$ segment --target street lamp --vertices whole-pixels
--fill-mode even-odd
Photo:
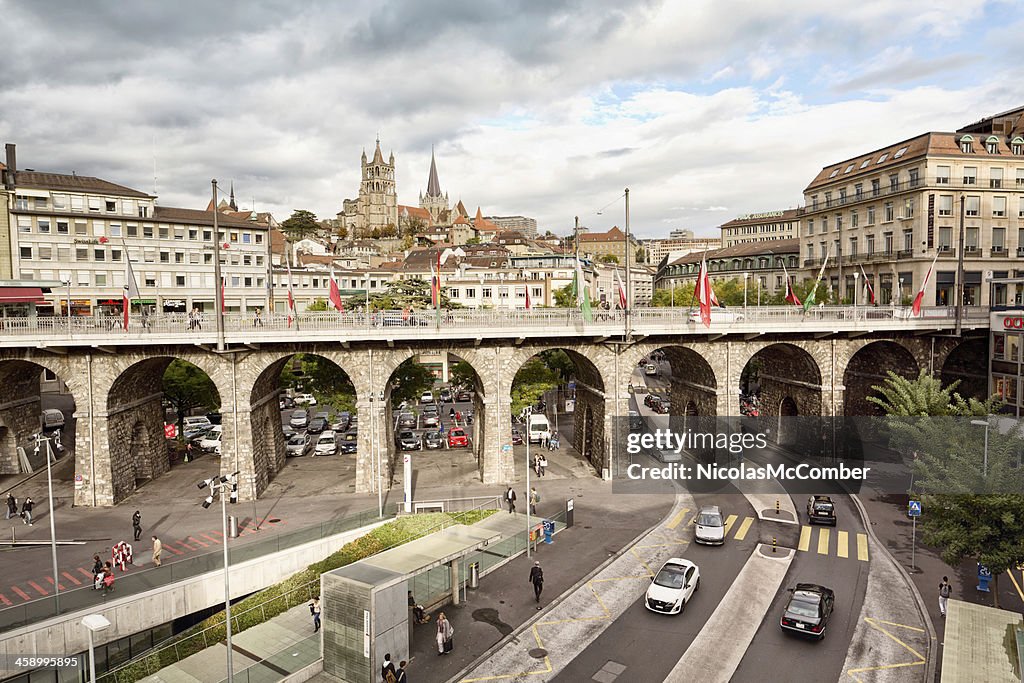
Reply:
[[[531,513],[532,495],[530,485],[530,472],[531,468],[530,449],[530,417],[532,414],[532,405],[525,408],[526,416],[526,489],[525,493],[526,501],[527,555],[528,559],[531,555],[531,540],[530,536],[531,530]]]
[[[990,423],[986,420],[971,420],[971,425],[981,426],[985,426],[984,450],[983,453],[983,477],[987,479],[988,446],[988,436]]]
[[[51,438],[60,448],[60,431],[56,430],[51,437],[44,436],[42,432],[36,435],[35,455],[39,453],[41,444],[45,442],[46,446],[46,458],[48,493],[49,521],[51,540],[52,562],[55,605],[55,613],[60,614],[60,598],[57,555],[57,547],[55,533],[55,526],[51,462],[53,458],[53,452],[51,446]]]
[[[903,278],[898,278],[898,291],[899,305],[902,306],[903,304],[903,296],[902,291],[904,280]]]
[[[95,652],[93,634],[101,632],[107,629],[110,625],[109,620],[103,616],[98,614],[91,614],[86,616],[82,619],[81,624],[87,628],[88,635],[90,683],[95,683],[96,679],[95,660]]]
[[[224,581],[224,599],[226,619],[227,677],[228,682],[233,683],[233,671],[231,613],[229,575],[228,521],[226,505],[229,496],[232,504],[237,503],[238,498],[237,489],[237,478],[240,473],[236,471],[229,475],[210,478],[197,484],[199,489],[210,488],[210,494],[202,503],[203,509],[208,509],[213,503],[214,495],[219,495],[221,503],[223,544]]]

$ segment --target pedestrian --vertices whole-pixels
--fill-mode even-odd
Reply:
[[[103,564],[98,554],[94,554],[94,564],[92,570],[94,581],[94,589],[98,590],[102,587],[103,577]]]
[[[945,618],[947,610],[947,603],[952,590],[947,576],[943,576],[942,582],[939,585],[939,599],[940,617]]]
[[[263,324],[261,316],[261,309],[257,308],[254,313],[254,321],[253,323],[254,327],[263,327]]]
[[[152,538],[153,545],[152,552],[152,558],[154,565],[158,567],[161,566],[162,544],[157,536],[153,535]]]
[[[141,512],[137,509],[132,516],[132,524],[134,535],[134,540],[139,542],[141,535],[142,531],[141,522]]]
[[[191,441],[186,444],[184,460],[186,463],[191,461],[193,458],[193,445]]]
[[[438,614],[436,640],[438,647],[438,654],[442,655],[450,653],[453,648],[453,640],[454,630],[443,612]]]
[[[412,610],[415,623],[420,624],[428,623],[430,617],[425,612],[423,606],[417,603],[411,591],[408,591],[408,605]]]
[[[397,680],[397,683],[408,683],[406,667],[407,667],[408,662],[404,660],[400,661],[400,662]]]
[[[195,308],[195,328],[201,331],[202,329],[202,312]]]
[[[532,516],[537,514],[537,505],[540,501],[540,496],[536,489],[537,488],[532,486],[530,496],[530,508]]]
[[[541,458],[540,454],[535,454],[533,460],[533,464],[534,470],[537,476],[541,476]]]
[[[540,565],[539,561],[535,561],[534,566],[531,568],[529,580],[533,585],[534,589],[536,602],[539,603],[544,581],[543,571]],[[537,609],[540,610],[542,606],[538,605]]]
[[[27,496],[23,502],[21,511],[21,515],[25,524],[31,526],[33,525],[32,516],[32,511],[34,503],[31,497]]]
[[[314,627],[314,633],[319,632],[321,625],[321,608],[319,595],[317,595],[308,603],[309,605]]]
[[[385,654],[381,670],[381,679],[383,683],[397,683],[397,673],[394,665],[391,659],[390,653]]]
[[[10,519],[17,515],[18,510],[17,505],[17,501],[11,492],[9,494],[6,502],[7,506],[7,510],[6,519]]]
[[[548,466],[548,461],[546,457],[542,454],[539,461],[540,467],[540,476],[542,477],[546,476],[546,470]]]
[[[550,438],[550,433],[548,430],[544,430],[541,435],[542,446],[546,448],[549,444]]]
[[[516,495],[514,491],[510,485],[509,485],[505,494],[505,500],[508,506],[508,512],[511,514],[515,512],[515,507]]]
[[[187,314],[188,324],[188,329],[191,331],[195,329],[196,323],[196,309],[194,308]]]

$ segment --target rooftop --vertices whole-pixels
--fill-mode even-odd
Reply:
[[[800,242],[798,238],[744,243],[705,252],[694,252],[686,255],[667,265],[698,263],[704,258],[711,259],[778,255],[787,254],[798,254]]]
[[[65,174],[29,171],[18,171],[16,175],[16,182],[18,187],[86,193],[90,192],[128,197],[143,198],[151,199],[155,197],[146,193],[91,176],[80,176],[76,174]]]

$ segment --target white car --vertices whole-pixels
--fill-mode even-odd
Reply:
[[[745,318],[742,312],[720,307],[712,307],[710,313],[711,324],[718,323],[743,322]],[[701,315],[699,309],[690,314],[689,319],[690,323],[701,323]]]
[[[678,614],[684,611],[687,603],[699,587],[700,581],[700,573],[697,565],[683,558],[671,558],[664,565],[654,578],[646,593],[645,600],[645,605],[649,611],[665,614]]]
[[[305,393],[301,394],[297,394],[294,398],[295,405],[303,405],[316,406],[317,402],[316,398],[312,394]]]
[[[336,434],[334,431],[325,431],[320,434],[315,446],[314,455],[334,455],[337,453]]]
[[[308,426],[309,418],[307,410],[300,409],[293,412],[290,421],[290,426],[297,428],[305,428]]]
[[[221,425],[214,425],[198,443],[201,450],[220,453],[221,439],[223,430]]]
[[[434,402],[434,398],[432,392],[428,391],[422,394],[420,398],[421,404],[428,404]]]
[[[695,523],[695,541],[700,544],[717,545],[723,545],[725,538],[724,519],[719,506],[706,506],[701,508]]]
[[[644,369],[645,375],[650,376],[657,376],[658,372],[657,367],[653,364],[647,364]]]

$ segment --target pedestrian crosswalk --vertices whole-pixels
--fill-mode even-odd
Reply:
[[[813,548],[816,555],[830,555],[834,549],[836,557],[843,559],[850,559],[853,551],[858,561],[868,562],[868,548],[867,535],[863,533],[855,533],[855,549],[851,544],[851,533],[843,530],[836,530],[826,527],[815,527],[802,525],[797,550],[801,552],[811,553]],[[815,544],[813,536],[817,530],[817,538]]]

